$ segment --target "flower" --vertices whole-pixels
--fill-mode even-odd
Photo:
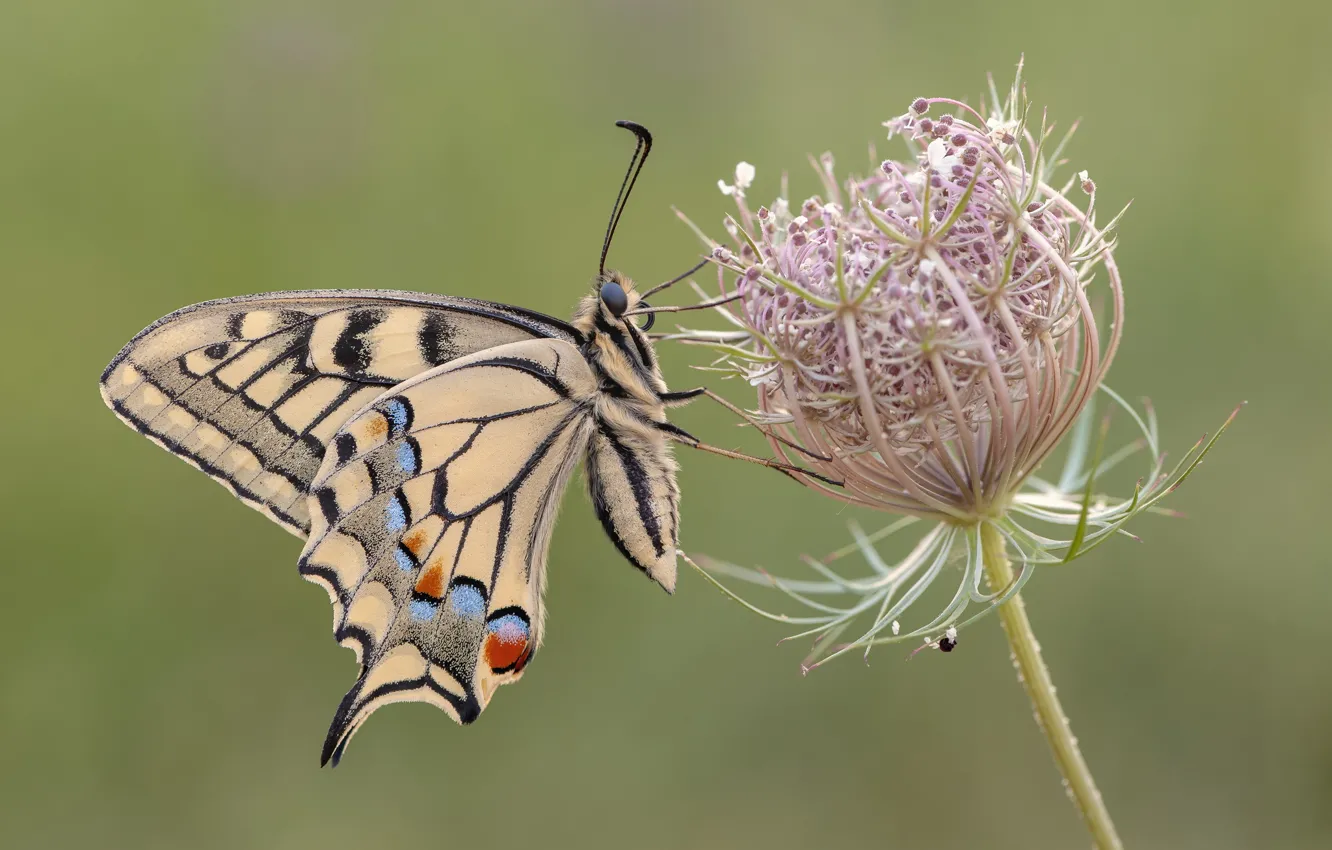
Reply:
[[[736,165],[734,183],[728,184],[723,180],[718,180],[718,186],[723,195],[737,195],[743,198],[744,192],[752,183],[756,174],[755,168],[751,164],[742,161]]]
[[[844,483],[838,488],[809,477],[803,483],[844,502],[904,515],[873,535],[851,527],[856,543],[821,560],[806,559],[817,580],[788,580],[707,558],[710,579],[721,574],[775,587],[811,609],[809,616],[767,615],[808,627],[798,635],[817,639],[807,667],[852,650],[905,639],[953,647],[958,630],[1013,597],[1040,565],[1066,562],[1104,542],[1178,486],[1215,441],[1198,443],[1173,470],[1165,468],[1152,409],[1140,414],[1102,383],[1122,337],[1124,305],[1122,280],[1114,256],[1117,215],[1104,226],[1097,222],[1097,187],[1084,170],[1062,185],[1054,179],[1072,129],[1057,141],[1044,118],[1035,127],[1020,76],[1002,102],[992,86],[988,115],[952,98],[922,97],[884,126],[908,144],[910,159],[884,161],[868,176],[838,180],[830,153],[813,162],[824,191],[794,206],[785,195],[751,212],[744,195],[756,176],[752,165],[739,163],[734,184],[720,184],[738,208],[724,223],[737,251],[706,237],[727,304],[717,307],[732,331],[683,330],[673,338],[714,348],[722,355],[717,367],[756,388],[756,408],[748,414],[783,459]],[[1127,411],[1142,438],[1122,451],[1102,455],[1104,430],[1093,427],[1093,399],[1099,392]],[[910,629],[897,622],[952,564],[962,564],[957,590],[945,610]],[[1132,495],[1117,499],[1096,494],[1097,477],[1142,449],[1149,450],[1147,470]],[[891,565],[878,556],[876,542],[922,520],[934,523],[908,556]],[[872,571],[866,578],[847,579],[828,565],[854,551],[864,557]],[[1064,470],[1048,481],[1035,473],[1070,436]],[[1021,561],[1018,575],[998,582],[993,561],[1007,551]],[[844,631],[863,619],[869,624],[839,644]],[[999,549],[982,545],[984,535],[998,533]]]

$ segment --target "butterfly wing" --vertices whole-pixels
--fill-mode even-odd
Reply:
[[[336,712],[322,756],[337,761],[358,726],[381,705],[401,701],[423,701],[440,707],[461,723],[474,721],[499,685],[517,680],[542,637],[542,588],[550,533],[564,488],[594,429],[591,400],[598,389],[592,371],[575,347],[561,340],[536,340],[497,347],[441,365],[390,389],[340,427],[311,490],[312,528],[300,562],[301,573],[327,590],[333,603],[335,638],[356,651],[362,672]]]
[[[540,314],[482,301],[385,290],[329,290],[277,293],[211,301],[176,310],[135,336],[108,365],[100,381],[104,400],[122,420],[169,451],[190,462],[293,533],[304,538],[310,526],[306,495],[332,436],[347,419],[389,387],[440,364],[497,345],[543,337],[574,342],[577,334],[568,325]]]

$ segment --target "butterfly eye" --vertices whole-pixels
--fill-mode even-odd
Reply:
[[[640,330],[645,332],[651,329],[655,321],[655,313],[647,313],[643,322],[639,327]],[[640,301],[635,309],[651,309],[651,305],[644,301]]]
[[[619,318],[628,308],[628,296],[620,285],[612,281],[608,281],[602,285],[599,293],[601,301],[614,317]]]

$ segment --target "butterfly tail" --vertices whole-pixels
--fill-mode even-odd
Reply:
[[[330,763],[337,765],[356,731],[376,710],[391,703],[416,701],[429,703],[443,710],[461,724],[470,724],[479,716],[491,693],[485,688],[475,690],[453,678],[441,668],[426,662],[417,647],[409,643],[403,643],[382,655],[377,662],[366,667],[340,703],[332,721],[322,749],[321,766]]]
[[[325,766],[331,763],[333,767],[337,767],[348,744],[361,722],[353,723],[354,711],[364,680],[364,674],[341,701],[336,711],[322,748],[320,766]]]

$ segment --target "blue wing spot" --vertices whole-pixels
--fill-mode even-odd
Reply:
[[[484,597],[480,589],[470,584],[455,583],[450,594],[450,600],[453,611],[460,617],[471,618],[479,618],[484,615],[486,604]]]
[[[400,434],[406,431],[410,424],[411,418],[411,408],[405,400],[400,398],[393,398],[384,402],[382,408],[383,412],[390,422],[395,434]]]
[[[403,442],[399,447],[397,453],[397,461],[402,470],[409,475],[414,475],[417,471],[418,464],[415,451],[412,445],[407,442]]]
[[[438,604],[424,600],[413,600],[410,605],[410,610],[412,618],[419,621],[428,621],[432,619],[438,609]]]
[[[385,507],[385,516],[386,528],[393,533],[404,530],[407,525],[406,514],[398,494],[388,500]]]
[[[416,565],[409,554],[400,547],[394,549],[394,556],[398,566],[402,570],[406,572],[410,572],[414,570]]]
[[[499,637],[502,641],[510,643],[529,640],[529,626],[525,619],[515,614],[506,614],[489,621],[486,628],[488,633]]]

